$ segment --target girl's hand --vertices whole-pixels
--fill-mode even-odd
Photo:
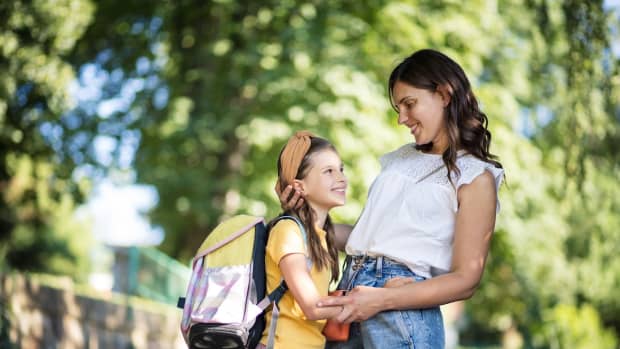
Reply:
[[[394,277],[385,282],[384,286],[382,287],[387,288],[391,288],[398,287],[411,283],[415,282],[416,281],[412,278],[404,277]]]
[[[293,189],[292,185],[287,185],[285,189],[281,193],[279,197],[282,209],[285,211],[293,209],[299,209],[303,204],[304,200],[301,195],[300,191],[295,191],[293,195],[291,196]]]

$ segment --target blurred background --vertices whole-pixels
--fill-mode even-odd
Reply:
[[[487,115],[493,138],[491,151],[499,156],[508,177],[500,192],[501,208],[482,286],[471,300],[445,308],[450,348],[618,348],[620,335],[620,158],[620,1],[572,0],[375,1],[371,0],[248,1],[216,0],[143,1],[139,0],[3,0],[0,4],[0,302],[0,348],[146,348],[179,346],[176,298],[185,293],[191,257],[208,232],[222,219],[240,213],[273,217],[280,208],[273,190],[278,152],[294,130],[308,129],[333,141],[342,156],[350,183],[347,206],[332,211],[337,222],[354,223],[362,209],[369,185],[379,170],[378,156],[412,140],[408,130],[399,128],[387,98],[387,78],[394,65],[418,48],[436,48],[462,64]],[[139,311],[164,316],[145,325]],[[170,332],[166,340],[158,338],[153,332]]]

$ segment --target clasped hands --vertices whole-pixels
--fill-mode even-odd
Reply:
[[[399,287],[414,282],[413,278],[397,277],[388,280],[383,287],[357,286],[348,292],[343,296],[330,296],[322,298],[317,304],[318,307],[341,307],[341,312],[335,319],[339,322],[346,323],[357,322],[366,320],[381,311],[386,310],[383,300],[385,300],[384,292],[389,288]]]

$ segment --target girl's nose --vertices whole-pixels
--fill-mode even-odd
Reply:
[[[336,180],[346,183],[348,182],[346,175],[342,172],[339,173],[339,178]]]

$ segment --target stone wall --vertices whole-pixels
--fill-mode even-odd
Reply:
[[[94,293],[87,295],[83,292],[76,292],[70,279],[65,279],[53,286],[46,282],[39,281],[35,278],[13,274],[0,276],[0,305],[3,317],[0,326],[7,337],[6,325],[8,321],[8,340],[16,348],[30,349],[41,348],[75,349],[79,348],[98,349],[106,348],[121,349],[161,349],[186,348],[179,330],[181,310],[174,307],[111,293],[101,294]],[[7,346],[7,338],[0,338],[0,348]]]

